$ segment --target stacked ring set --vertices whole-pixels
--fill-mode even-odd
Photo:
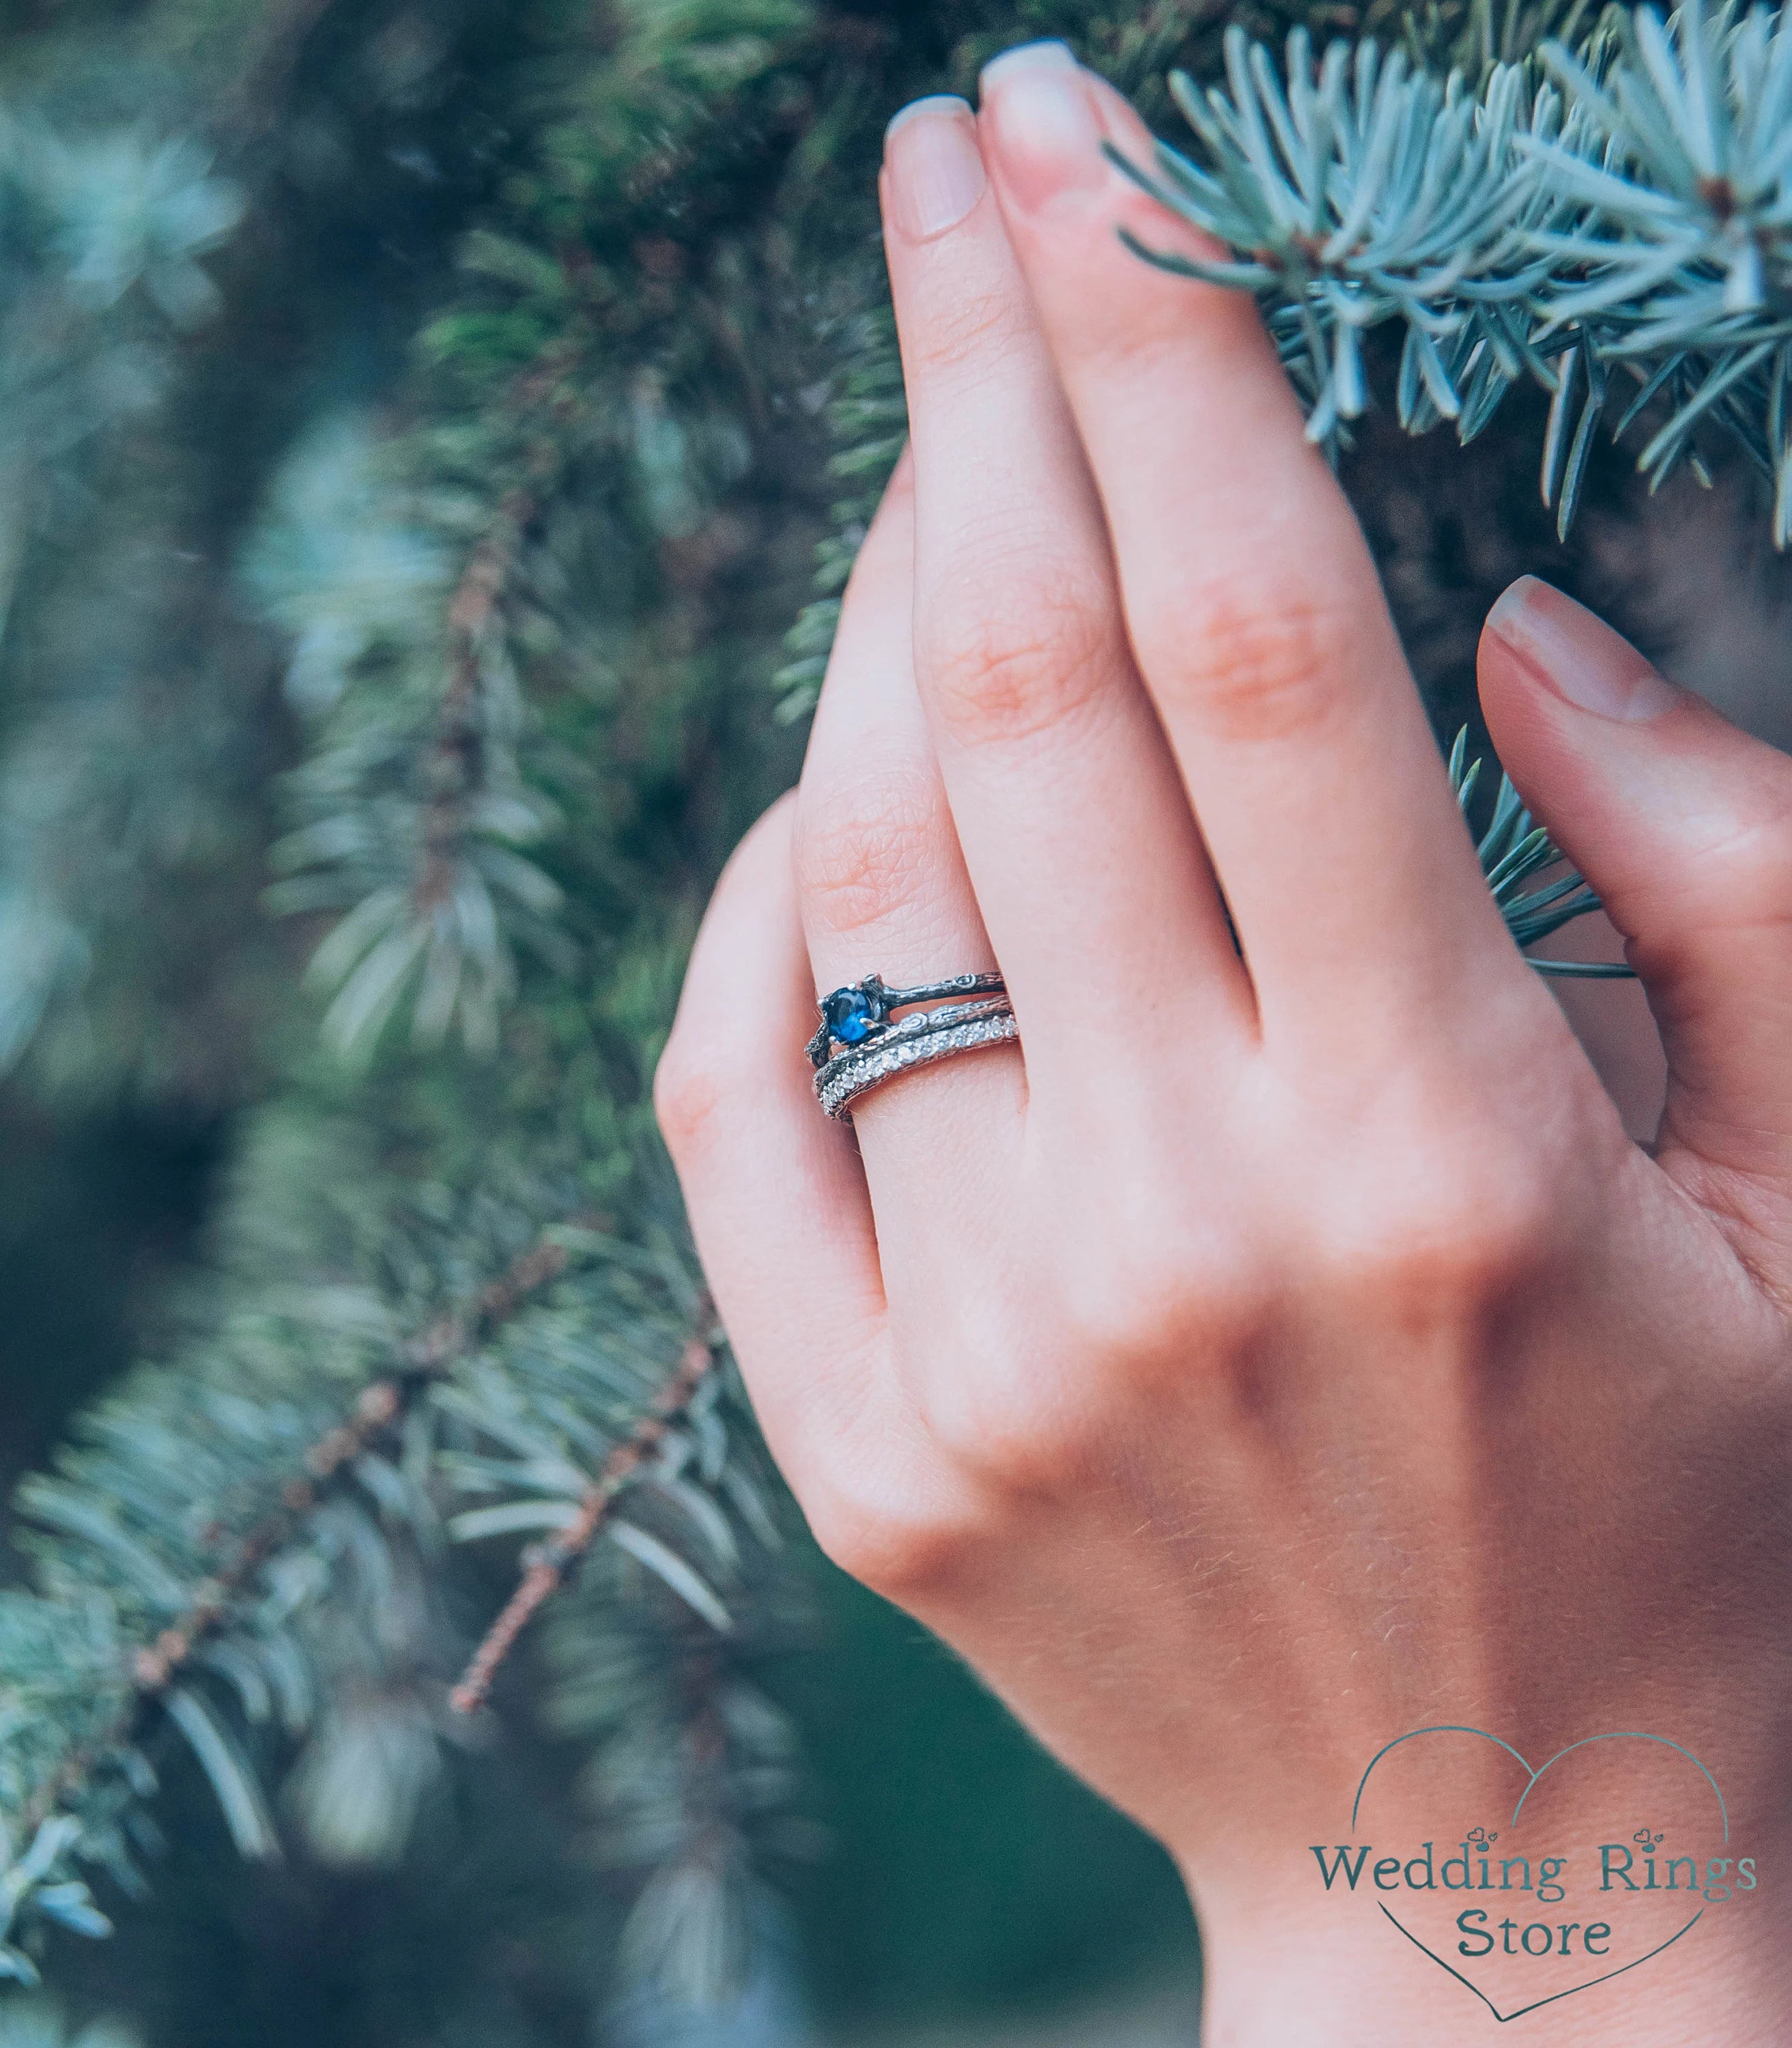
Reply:
[[[882,1081],[911,1068],[987,1045],[1016,1041],[1018,1029],[1003,979],[996,973],[972,973],[910,987],[891,988],[877,974],[833,991],[819,1003],[821,1025],[808,1046],[817,1099],[828,1116],[849,1122],[851,1103]],[[906,1008],[913,1013],[898,1021],[894,1013]]]

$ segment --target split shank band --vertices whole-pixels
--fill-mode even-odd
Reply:
[[[899,1072],[979,1048],[1018,1040],[1018,1030],[1002,977],[995,973],[972,973],[910,987],[892,987],[875,974],[820,999],[821,1025],[805,1049],[814,1068],[816,1098],[828,1116],[850,1122],[850,1106],[856,1098]],[[939,1003],[896,1021],[894,1012],[925,1003]]]

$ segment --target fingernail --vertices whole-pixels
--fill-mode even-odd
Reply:
[[[1090,191],[1105,181],[1108,168],[1100,149],[1101,134],[1084,76],[1069,45],[1049,41],[1025,45],[991,61],[981,75],[980,95],[1000,156],[1007,190],[1028,211],[1038,210],[1061,195]]]
[[[1588,609],[1537,577],[1521,577],[1503,594],[1489,613],[1486,625],[1544,682],[1573,705],[1601,716],[1625,722],[1646,722],[1668,711],[1681,695],[1655,670],[1633,646]]]
[[[972,107],[960,97],[940,95],[915,101],[897,114],[886,134],[886,158],[891,214],[898,229],[912,240],[928,240],[956,225],[969,214],[986,189],[987,178]]]
[[[1074,73],[1080,66],[1069,45],[1061,40],[1041,40],[1018,45],[991,59],[981,70],[979,87],[986,93],[991,86],[1016,71],[1052,68]]]

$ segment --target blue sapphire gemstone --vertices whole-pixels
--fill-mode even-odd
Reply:
[[[837,990],[826,998],[822,1007],[824,1020],[831,1035],[842,1043],[853,1045],[863,1042],[883,1019],[882,1009],[861,990],[848,987]]]

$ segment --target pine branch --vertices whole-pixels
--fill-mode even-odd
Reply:
[[[373,1382],[357,1397],[350,1415],[316,1440],[280,1491],[279,1505],[241,1540],[232,1561],[204,1584],[186,1614],[132,1658],[132,1677],[140,1700],[158,1697],[204,1640],[228,1621],[233,1605],[278,1551],[297,1539],[325,1489],[352,1468],[361,1456],[394,1431],[416,1399],[470,1347],[489,1340],[540,1290],[565,1270],[569,1258],[563,1238],[545,1236],[518,1256],[506,1272],[483,1290],[470,1316],[444,1313],[405,1346],[403,1371]]]
[[[425,924],[439,918],[462,887],[471,841],[483,824],[479,801],[491,781],[484,758],[491,718],[481,701],[482,686],[508,630],[506,598],[519,575],[529,529],[559,482],[567,460],[565,438],[576,428],[581,408],[572,394],[588,370],[590,336],[560,334],[511,384],[495,411],[520,447],[519,481],[503,494],[455,584],[446,607],[448,650],[445,678],[425,781],[422,856],[411,896],[411,913]],[[428,968],[418,1010],[419,1030],[425,1041],[436,1034],[441,999],[431,1002]],[[550,910],[553,885],[542,875],[538,908]],[[488,1042],[491,1026],[481,1024],[472,1035],[481,1045]]]
[[[831,510],[829,531],[816,547],[816,599],[804,608],[786,638],[787,661],[771,678],[779,696],[774,714],[780,723],[793,723],[813,712],[838,625],[843,592],[872,518],[907,437],[907,410],[894,318],[886,306],[825,324],[823,339],[839,352],[828,402],[828,419],[834,447],[828,472],[848,488]]]
[[[426,533],[439,579],[378,636],[342,642],[330,680],[305,679],[320,712],[312,754],[290,784],[298,824],[276,848],[275,910],[336,915],[312,960],[312,985],[330,994],[325,1036],[351,1057],[367,1058],[391,1021],[408,1012],[413,1042],[429,1048],[455,1030],[472,1050],[490,1053],[526,960],[565,976],[584,956],[564,926],[564,890],[541,861],[562,820],[544,743],[542,702],[588,679],[558,672],[574,635],[551,545],[557,514],[581,491],[609,506],[618,552],[673,538],[747,464],[740,423],[701,393],[719,366],[688,363],[693,294],[673,295],[720,190],[698,166],[739,152],[731,123],[751,131],[813,47],[810,10],[782,0],[729,0],[698,21],[642,14],[595,85],[600,106],[582,110],[577,134],[548,130],[534,204],[467,238],[461,260],[475,290],[420,337],[417,397],[430,423],[388,452],[379,487]],[[751,407],[756,365],[716,322],[713,356],[726,356]],[[583,165],[611,132],[639,137],[633,157]],[[590,220],[588,241],[568,237],[564,215],[575,204]],[[603,180],[599,196],[563,184],[584,174]],[[668,402],[671,382],[698,386]]]
[[[667,1698],[655,1712],[600,1743],[594,1777],[606,1824],[605,1861],[646,1873],[622,1932],[619,1951],[630,1975],[660,1984],[681,2006],[710,2009],[739,1996],[750,1973],[766,1864],[813,1857],[817,1838],[793,1813],[799,1793],[795,1735],[786,1717],[712,1635],[700,1635],[692,1623]]]
[[[1515,943],[1522,951],[1573,921],[1602,910],[1602,902],[1541,828],[1535,825],[1508,776],[1503,773],[1489,821],[1476,842],[1477,858],[1495,902]],[[1465,818],[1481,777],[1482,761],[1467,762],[1468,728],[1458,731],[1447,763],[1451,786]],[[1532,958],[1528,964],[1545,976],[1608,979],[1635,978],[1628,965]],[[1538,889],[1527,886],[1534,878],[1555,867],[1563,871]]]
[[[1334,44],[1317,64],[1303,29],[1290,36],[1285,68],[1235,28],[1227,36],[1227,87],[1202,87],[1179,74],[1172,89],[1203,151],[1200,163],[1161,143],[1150,167],[1115,159],[1153,196],[1232,252],[1213,261],[1133,245],[1161,268],[1256,295],[1309,412],[1309,436],[1335,452],[1370,401],[1362,340],[1387,322],[1405,328],[1397,396],[1401,422],[1415,433],[1449,419],[1465,442],[1485,429],[1510,390],[1527,377],[1556,395],[1542,487],[1565,537],[1619,368],[1638,390],[1612,430],[1619,435],[1652,407],[1666,416],[1637,459],[1655,488],[1682,464],[1699,470],[1696,435],[1707,427],[1727,433],[1774,483],[1775,545],[1792,540],[1792,31],[1782,11],[1687,2],[1666,24],[1651,8],[1607,17],[1577,50],[1546,41],[1536,61],[1495,63],[1477,87],[1412,69],[1402,52]]]
[[[548,1678],[541,1711],[551,1731],[590,1747],[592,1759],[580,1788],[601,1830],[590,1845],[597,1860],[641,1882],[619,1945],[626,1972],[657,1982],[677,2004],[702,2007],[739,1994],[750,1966],[768,1879],[782,1865],[813,1861],[824,1847],[820,1831],[803,1817],[797,1733],[762,1681],[762,1666],[812,1639],[812,1618],[778,1560],[778,1530],[767,1522],[742,1555],[729,1596],[734,1618],[725,1629],[669,1585],[654,1600],[654,1565],[615,1545],[593,1554],[550,1613],[543,1644]]]
[[[537,502],[533,479],[506,491],[448,589],[414,593],[440,606],[436,621],[414,620],[409,657],[417,666],[410,688],[394,696],[386,684],[371,697],[345,677],[335,685],[321,747],[293,779],[294,797],[310,820],[276,845],[273,863],[285,877],[268,892],[270,907],[287,913],[352,905],[314,954],[309,979],[334,997],[324,1019],[325,1034],[346,1054],[365,1057],[407,994],[413,1004],[413,1036],[424,1045],[438,1042],[457,1021],[469,1045],[489,1052],[495,1044],[499,1009],[515,990],[514,941],[564,970],[575,957],[557,924],[563,892],[522,850],[547,837],[558,821],[555,806],[525,781],[518,751],[525,719],[510,654],[506,605]]]
[[[588,1551],[609,1520],[622,1494],[659,1449],[673,1423],[685,1411],[717,1364],[719,1356],[712,1331],[712,1314],[704,1316],[703,1329],[689,1340],[672,1373],[628,1436],[611,1451],[595,1480],[580,1496],[576,1516],[553,1540],[540,1546],[529,1557],[522,1581],[475,1650],[449,1697],[455,1712],[470,1715],[483,1705],[498,1670],[529,1622],[562,1583],[568,1569]]]
[[[665,1275],[564,1274],[517,1325],[461,1343],[439,1317],[406,1342],[415,1297],[463,1294],[488,1222],[510,1223],[511,1177],[574,1148],[585,1185],[615,1176],[636,1114],[611,1092],[639,1049],[587,1046],[580,1020],[625,1009],[646,957],[672,950],[665,930],[625,931],[605,931],[607,981],[591,996],[536,977],[498,1071],[467,1076],[446,1065],[361,1100],[390,1135],[347,1270],[370,1264],[352,1283],[309,1215],[295,1232],[297,1258],[231,1281],[219,1328],[83,1418],[59,1477],[33,1484],[39,1592],[0,1598],[0,1795],[14,1829],[51,1786],[56,1806],[28,1840],[10,1840],[6,1896],[19,1910],[104,1931],[76,1863],[132,1886],[156,1770],[145,1736],[184,1740],[204,1766],[246,1848],[272,1842],[262,1769],[338,1716],[379,1638],[381,1587],[356,1579],[358,1553],[416,1579],[444,1576],[428,1551],[441,1510],[490,1486],[520,1435],[596,1469],[650,1396],[637,1367],[664,1358],[669,1290],[688,1328],[692,1306]],[[595,194],[557,191],[523,236],[479,235],[467,251],[484,304],[455,309],[425,338],[421,427],[346,482],[356,500],[352,522],[316,498],[290,508],[302,550],[325,533],[342,572],[322,586],[265,546],[254,568],[302,642],[290,687],[315,745],[292,789],[301,827],[284,847],[279,908],[346,912],[316,976],[336,995],[330,1035],[363,1055],[401,1011],[425,1045],[453,1023],[478,1046],[495,1044],[514,951],[566,968],[557,882],[521,855],[553,823],[556,746],[598,695],[554,551],[571,516],[598,512],[599,548],[634,565],[740,477],[740,430],[679,347],[689,307],[661,283],[729,185],[713,173],[740,156],[736,119],[764,128],[762,157],[781,152],[790,52],[809,52],[808,10],[741,1],[677,25],[647,14],[626,63],[603,49],[605,103],[630,141]],[[677,1545],[719,1542],[726,1514],[759,1512],[707,1391],[638,1445],[637,1499],[677,1503],[683,1534],[604,1521],[700,1600],[703,1577]],[[600,782],[575,761],[594,867],[630,828],[624,776]],[[436,1370],[405,1375],[394,1412],[367,1391],[436,1348]],[[572,204],[591,208],[597,259],[564,225]],[[470,1104],[485,1115],[486,1146],[453,1130]],[[300,1187],[313,1197],[331,1166],[301,1158]],[[425,1104],[453,1135],[418,1135]],[[599,239],[621,219],[627,258]],[[650,672],[636,699],[661,718]],[[547,746],[541,703],[562,716]]]
[[[6,1834],[25,1851],[7,1877],[11,1918],[33,1903],[84,1933],[107,1931],[85,1887],[68,1868],[71,1857],[91,1853],[121,1871],[120,1801],[146,1795],[156,1778],[142,1746],[159,1707],[196,1747],[227,1809],[253,1815],[259,1802],[229,1734],[190,1686],[188,1674],[217,1647],[240,1666],[242,1640],[253,1639],[269,1582],[284,1555],[307,1542],[315,1517],[337,1487],[365,1469],[368,1454],[395,1433],[420,1398],[475,1348],[489,1343],[569,1266],[566,1225],[538,1236],[464,1312],[444,1312],[398,1347],[402,1366],[365,1383],[342,1418],[317,1433],[291,1463],[255,1468],[250,1482],[261,1511],[201,1520],[187,1548],[194,1563],[214,1559],[235,1519],[241,1528],[224,1562],[212,1561],[163,1624],[130,1639],[142,1606],[127,1597],[115,1607],[106,1658],[114,1673],[100,1697],[116,1697],[83,1739],[64,1731],[74,1744],[7,1817]],[[21,1508],[60,1535],[57,1548],[37,1545],[48,1570],[45,1600],[34,1604],[46,1622],[78,1585],[104,1586],[114,1558],[127,1568],[121,1592],[149,1577],[147,1553],[126,1553],[126,1530],[104,1505],[107,1488],[84,1495],[65,1482],[36,1481],[21,1489]],[[134,1403],[129,1391],[103,1413],[103,1434],[119,1447],[165,1433],[156,1409],[170,1389],[153,1375]],[[16,1644],[33,1619],[32,1596],[14,1593],[0,1612],[0,1639]],[[0,1950],[0,1968],[28,1976],[28,1961],[17,1949]],[[165,1476],[183,1507],[191,1502],[189,1457],[187,1491],[177,1472]],[[140,1475],[131,1491],[139,1519],[150,1508]],[[157,1563],[154,1579],[178,1592],[180,1580]],[[246,1847],[260,1834],[253,1825],[237,1830]],[[3,1772],[6,1732],[0,1729],[0,1776]]]
[[[83,1747],[72,1753],[19,1818],[20,1833],[32,1839],[64,1805],[78,1801],[91,1776],[138,1736],[145,1708],[160,1700],[206,1642],[227,1626],[258,1574],[284,1546],[295,1541],[322,1490],[349,1464],[389,1431],[400,1417],[407,1383],[387,1379],[365,1388],[347,1421],[334,1425],[305,1454],[301,1470],[281,1489],[281,1506],[249,1532],[229,1563],[203,1583],[187,1609],[147,1644],[130,1654],[130,1695],[112,1722]]]

